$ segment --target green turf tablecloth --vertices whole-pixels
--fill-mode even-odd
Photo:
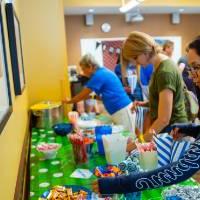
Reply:
[[[72,149],[71,145],[66,137],[57,136],[52,130],[37,129],[33,128],[32,131],[31,143],[30,164],[30,200],[37,200],[45,191],[49,190],[52,186],[59,185],[80,185],[89,188],[92,181],[96,178],[93,176],[89,179],[84,179],[70,178],[70,176],[75,169],[77,168],[74,162],[73,158]],[[43,154],[38,152],[36,149],[36,145],[41,142],[54,142],[62,144],[62,146],[58,152],[55,159],[47,160],[43,160]],[[96,153],[89,161],[88,163],[80,166],[79,164],[78,168],[86,168],[92,170],[97,166],[106,164],[105,157],[101,156]],[[142,200],[151,200],[162,199],[160,196],[163,188],[159,189],[150,190],[142,192]],[[190,180],[187,181],[182,184],[196,184]]]

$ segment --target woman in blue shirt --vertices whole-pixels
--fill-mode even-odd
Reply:
[[[85,76],[87,76],[89,79],[83,90],[78,94],[70,100],[64,101],[69,104],[72,103],[76,103],[82,100],[87,99],[90,93],[95,92],[102,100],[106,110],[110,114],[112,119],[114,123],[123,125],[125,129],[131,131],[134,135],[135,138],[135,126],[134,128],[135,115],[130,110],[132,103],[125,91],[119,79],[113,72],[108,69],[104,67],[100,67],[92,55],[88,54],[81,59],[79,64]]]

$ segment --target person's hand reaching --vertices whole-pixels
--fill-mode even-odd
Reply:
[[[135,112],[138,106],[143,106],[147,103],[143,101],[134,101],[132,105],[131,110],[133,112]]]
[[[179,128],[174,128],[170,133],[170,134],[173,138],[175,140],[180,140],[186,135],[184,134],[179,132]]]
[[[68,98],[62,100],[62,103],[67,104],[71,103],[70,102],[70,98],[66,97]]]

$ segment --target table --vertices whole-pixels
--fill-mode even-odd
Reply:
[[[51,129],[39,129],[33,128],[32,131],[30,157],[30,200],[37,200],[45,191],[49,190],[52,186],[59,185],[80,185],[89,188],[92,181],[96,179],[94,175],[89,179],[84,179],[70,178],[70,176],[77,167],[74,162],[72,152],[72,147],[67,138],[56,135]],[[57,155],[55,159],[48,160],[44,160],[42,154],[36,150],[36,145],[41,142],[55,142],[60,144],[63,146],[59,150]],[[97,166],[106,164],[105,158],[96,153],[89,161],[87,164],[79,165],[78,168],[86,168],[92,170]],[[163,188],[158,189],[150,190],[142,192],[142,200],[161,200],[161,193]],[[190,179],[181,184],[192,185],[196,184]],[[98,147],[94,147],[95,150]]]

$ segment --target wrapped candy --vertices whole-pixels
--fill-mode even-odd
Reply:
[[[139,173],[137,172],[142,171],[139,165],[138,154],[137,152],[134,152],[123,161],[121,163],[120,162],[118,166],[122,172],[126,172],[126,174],[131,173]],[[132,192],[134,193],[130,193],[124,194],[126,200],[140,200],[142,198],[141,193],[142,192]]]
[[[141,171],[139,164],[138,155],[134,154],[132,154],[126,158],[127,159],[118,164],[118,166],[122,172],[126,172],[131,173]]]
[[[122,174],[122,171],[116,166],[110,165],[106,165],[108,166],[99,166],[95,168],[94,172],[95,176],[100,177],[114,177]]]
[[[200,187],[198,186],[180,186],[176,185],[166,189],[162,192],[162,196],[164,200],[195,200],[200,199]]]

